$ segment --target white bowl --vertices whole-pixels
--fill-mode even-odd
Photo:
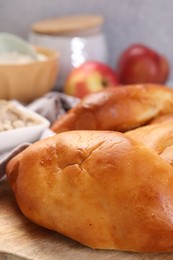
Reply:
[[[13,101],[11,101],[20,111],[21,113],[29,116],[39,121],[39,123],[33,125],[17,128],[10,130],[0,131],[0,155],[4,154],[5,152],[9,151],[14,148],[23,143],[32,143],[40,139],[41,135],[43,134],[44,130],[48,129],[50,122],[46,119],[40,115],[23,106],[17,102]]]

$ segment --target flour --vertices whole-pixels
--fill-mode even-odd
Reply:
[[[8,52],[1,52],[0,55],[0,65],[3,64],[24,64],[33,62],[34,60],[31,56],[27,54],[21,53],[15,51],[12,51]],[[37,57],[39,61],[43,61],[47,59],[47,57],[45,55],[41,54],[37,54]]]

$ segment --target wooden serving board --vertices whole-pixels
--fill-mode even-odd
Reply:
[[[35,260],[82,260],[110,260],[114,259],[119,260],[140,260],[145,260],[152,259],[157,260],[161,259],[168,260],[166,259],[173,260],[173,253],[159,254],[146,254],[122,252],[118,251],[110,250],[96,250],[88,248],[82,245],[77,242],[67,238],[55,232],[47,230],[41,227],[36,225],[25,218],[19,209],[16,202],[13,194],[6,179],[0,182],[0,260],[16,260],[20,259]]]

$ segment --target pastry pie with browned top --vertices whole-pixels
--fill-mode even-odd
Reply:
[[[32,221],[44,227],[61,233],[89,247],[101,249],[111,249],[141,252],[160,252],[173,251],[173,125],[173,116],[165,116],[160,119],[155,120],[149,124],[124,133],[115,131],[85,130],[67,131],[37,142],[26,149],[11,160],[7,166],[7,176],[19,206],[24,215]],[[133,128],[141,123],[145,124],[161,114],[173,114],[173,91],[163,87],[152,86],[148,87],[137,86],[136,90],[131,87],[121,90],[120,94],[109,99],[114,103],[113,110],[109,110],[105,125],[109,125],[111,114],[120,113],[121,117],[116,124],[114,116],[114,123],[120,131],[120,122],[123,122],[122,130]],[[100,112],[110,108],[110,103],[106,101],[112,90],[102,100],[103,106],[91,113],[101,129]],[[68,119],[62,119],[63,130],[75,125],[74,121],[68,124],[63,123]],[[84,101],[77,109],[89,110],[89,103]],[[127,103],[123,105],[123,101],[117,97],[127,97],[127,92],[131,97],[130,101],[126,98]],[[96,101],[91,98],[91,111]],[[140,102],[133,93],[140,93]],[[87,103],[88,107],[80,108]],[[76,115],[73,110],[70,115]],[[125,115],[126,114],[127,124],[125,124]],[[128,111],[125,112],[125,106]],[[122,104],[122,112],[120,108]],[[134,105],[133,110],[132,101]]]

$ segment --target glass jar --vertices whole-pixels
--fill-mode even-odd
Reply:
[[[62,90],[64,84],[71,70],[78,67],[86,61],[91,60],[99,61],[104,63],[108,63],[108,54],[107,45],[104,33],[102,27],[104,21],[101,16],[88,15],[84,16],[76,16],[62,17],[43,21],[33,24],[29,36],[29,42],[34,45],[40,45],[55,49],[60,53],[60,70],[58,75],[56,84],[55,89]]]

